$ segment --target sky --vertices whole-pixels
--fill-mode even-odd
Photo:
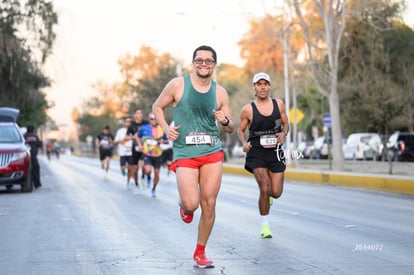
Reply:
[[[203,44],[212,46],[217,51],[218,63],[242,65],[238,43],[249,29],[248,20],[263,17],[265,13],[276,13],[282,10],[282,0],[152,0],[148,1],[138,0],[53,0],[59,19],[57,30],[57,37],[52,54],[46,65],[46,72],[52,80],[52,86],[45,90],[48,99],[56,105],[49,110],[49,114],[58,125],[67,125],[71,123],[71,113],[74,107],[80,107],[83,101],[95,95],[96,91],[90,86],[99,80],[111,84],[121,79],[117,60],[128,53],[136,56],[142,44],[148,45],[160,52],[168,52],[183,61],[185,65],[191,63],[191,56],[195,48]],[[403,18],[408,25],[414,25],[414,3],[407,1],[409,9]]]
[[[169,52],[175,57],[180,58],[186,64],[190,64],[193,50],[203,44],[211,45],[217,51],[218,63],[227,63],[241,65],[240,52],[237,43],[249,29],[248,20],[257,17],[261,17],[267,12],[271,12],[282,7],[279,0],[268,1],[240,0],[211,0],[207,1],[195,0],[154,0],[148,1],[116,0],[53,0],[54,5],[59,17],[59,24],[57,28],[57,38],[54,48],[54,54],[49,58],[46,69],[53,82],[52,86],[45,91],[49,99],[56,105],[49,111],[49,115],[59,124],[71,123],[70,114],[73,108],[81,106],[84,100],[96,94],[96,91],[91,88],[91,84],[101,80],[111,84],[121,79],[119,71],[118,59],[128,53],[136,55],[143,44],[148,45],[160,52]]]

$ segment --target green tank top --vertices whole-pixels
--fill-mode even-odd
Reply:
[[[217,124],[212,109],[217,110],[216,87],[216,82],[212,81],[210,89],[207,93],[201,93],[195,90],[193,86],[189,75],[184,75],[184,89],[182,97],[173,110],[174,124],[176,126],[180,125],[178,131],[180,134],[179,138],[173,142],[173,150],[174,160],[185,158],[193,158],[203,156],[222,150]]]

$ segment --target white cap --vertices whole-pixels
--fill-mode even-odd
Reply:
[[[257,83],[259,80],[263,79],[270,83],[270,78],[268,74],[263,72],[258,72],[260,73],[255,74],[253,78],[253,84]]]

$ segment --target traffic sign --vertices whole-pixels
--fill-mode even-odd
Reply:
[[[323,116],[323,122],[324,126],[330,128],[331,126],[331,117],[329,113],[324,113]]]
[[[289,121],[292,123],[300,123],[303,118],[304,118],[304,114],[303,113],[300,109],[296,108],[296,121],[295,118],[295,108],[291,108],[289,112]]]

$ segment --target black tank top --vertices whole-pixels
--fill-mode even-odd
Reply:
[[[249,130],[249,139],[248,139],[253,147],[262,147],[260,144],[260,136],[267,135],[273,135],[276,133],[281,132],[281,118],[280,111],[277,104],[276,99],[272,98],[273,106],[273,110],[271,115],[267,116],[262,115],[257,108],[253,101],[251,104],[253,112],[252,121]]]

